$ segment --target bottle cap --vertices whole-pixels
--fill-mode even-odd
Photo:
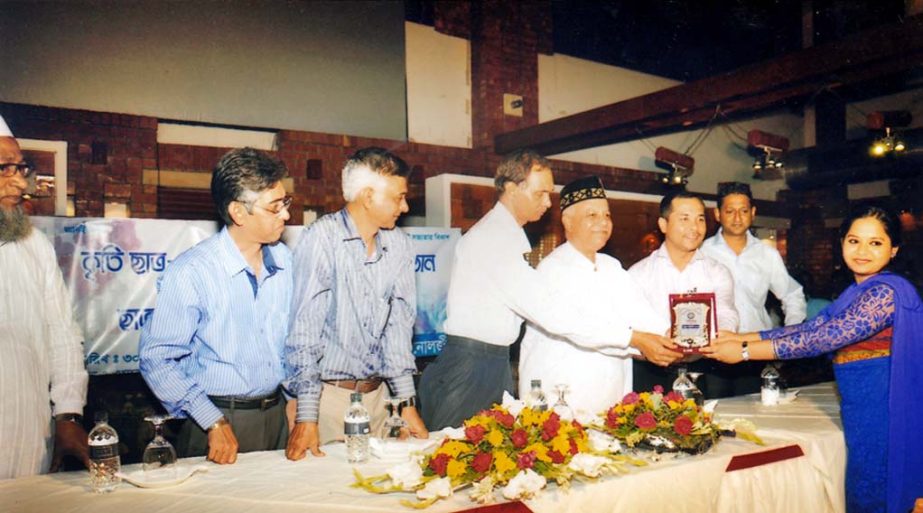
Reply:
[[[362,400],[362,394],[359,392],[354,392],[350,394],[350,399],[352,403],[361,402]]]
[[[532,379],[531,382],[531,387],[535,388],[536,387],[540,387],[541,385],[541,380],[539,379]]]

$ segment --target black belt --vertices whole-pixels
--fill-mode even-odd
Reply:
[[[256,398],[241,398],[225,396],[208,396],[209,398],[216,407],[229,409],[250,410],[257,409],[265,411],[273,407],[279,403],[281,395],[279,389],[264,397]]]

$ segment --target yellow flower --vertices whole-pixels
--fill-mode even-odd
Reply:
[[[511,459],[505,452],[501,451],[496,451],[493,453],[494,463],[495,467],[499,473],[503,474],[509,471],[517,468],[516,462]]]
[[[533,410],[528,407],[526,407],[521,410],[520,416],[521,422],[524,427],[528,427],[539,423],[540,412]]]
[[[455,478],[463,475],[466,469],[466,464],[458,460],[452,459],[448,461],[446,472],[448,477]]]
[[[569,441],[567,436],[560,433],[552,440],[552,449],[558,452],[563,455],[568,453],[570,446]]]
[[[487,441],[494,447],[497,447],[502,444],[503,440],[503,434],[499,429],[495,428],[490,430],[486,436]]]
[[[470,427],[478,425],[489,428],[492,419],[488,417],[479,415],[471,418],[465,421],[464,424],[466,427]]]
[[[640,397],[640,401],[649,408],[653,406],[652,400],[649,392],[643,392],[638,396]]]
[[[548,463],[550,463],[551,459],[548,454],[548,448],[542,444],[537,442],[526,447],[523,452],[534,451],[536,458],[541,461]]]
[[[633,404],[623,405],[623,410],[625,414],[631,414],[635,409],[637,403],[631,403]]]
[[[450,440],[441,447],[435,452],[439,453],[443,453],[448,455],[452,458],[456,458],[460,453],[470,449],[469,444],[456,440]]]
[[[687,398],[683,403],[684,408],[696,409],[696,405],[694,399],[692,398]]]

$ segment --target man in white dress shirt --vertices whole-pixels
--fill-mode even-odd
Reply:
[[[666,195],[661,202],[658,226],[666,239],[657,250],[631,267],[629,273],[641,287],[653,308],[666,322],[670,321],[669,294],[714,292],[716,297],[718,329],[724,331],[737,331],[739,320],[734,304],[734,284],[730,271],[725,267],[699,250],[706,232],[705,206],[701,198],[685,191],[675,191]],[[698,385],[707,397],[718,397],[737,394],[732,382],[726,375],[734,372],[732,365],[716,364],[710,360],[698,360],[687,365],[689,370],[706,374]],[[662,369],[642,361],[634,361],[634,389],[640,391],[648,391],[658,384],[669,390],[677,374],[676,368]]]
[[[731,271],[735,286],[735,305],[740,318],[739,332],[750,332],[767,330],[774,327],[765,305],[769,290],[780,300],[785,316],[784,325],[800,324],[806,317],[806,301],[802,286],[790,276],[778,251],[774,248],[763,243],[749,231],[756,213],[756,207],[752,205],[752,195],[748,184],[733,182],[719,186],[715,217],[720,225],[718,232],[703,243],[702,251],[724,265]]]
[[[0,360],[0,480],[57,470],[65,453],[74,456],[88,464],[87,434],[83,428],[81,415],[85,404],[88,376],[84,367],[83,338],[74,319],[71,305],[53,247],[44,234],[32,226],[22,204],[22,196],[29,184],[28,179],[34,171],[25,162],[20,147],[0,116],[0,352],[3,356]]]
[[[609,204],[599,177],[591,176],[572,181],[562,189],[560,203],[566,241],[542,260],[536,270],[549,281],[556,297],[562,302],[583,304],[588,315],[600,318],[613,317],[627,327],[653,333],[665,334],[670,324],[655,313],[638,285],[616,258],[599,252],[610,239],[612,228]],[[599,413],[621,400],[626,393],[632,390],[632,361],[623,351],[611,354],[605,350],[594,350],[577,345],[562,337],[546,333],[541,327],[528,323],[520,352],[519,381],[520,398],[529,393],[531,380],[540,378],[545,395],[552,402],[554,386],[565,383],[570,391],[565,401],[577,415]]]
[[[602,318],[586,314],[580,304],[565,302],[556,297],[545,279],[529,266],[524,257],[532,249],[522,227],[526,223],[538,220],[550,205],[550,195],[554,187],[550,162],[531,150],[519,150],[504,158],[498,167],[494,182],[499,196],[497,204],[463,236],[457,245],[447,300],[447,317],[444,327],[448,340],[440,355],[424,370],[418,392],[422,405],[423,420],[429,429],[436,430],[449,426],[460,426],[463,420],[499,401],[504,391],[515,392],[509,361],[509,347],[517,338],[523,321],[527,320],[551,333],[562,336],[583,347],[627,353],[632,346],[657,365],[668,365],[676,359],[672,342],[662,336],[632,330],[619,319],[609,316]]]

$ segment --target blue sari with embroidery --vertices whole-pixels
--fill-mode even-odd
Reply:
[[[761,338],[771,340],[776,354],[781,359],[803,358],[831,352],[863,341],[888,328],[892,330],[889,356],[837,363],[834,369],[841,397],[841,413],[847,447],[846,497],[848,513],[871,512],[906,513],[911,510],[915,499],[923,496],[923,437],[919,434],[923,424],[923,304],[915,288],[905,278],[889,273],[882,273],[851,286],[833,303],[819,313],[817,317],[802,324],[760,332]]]

